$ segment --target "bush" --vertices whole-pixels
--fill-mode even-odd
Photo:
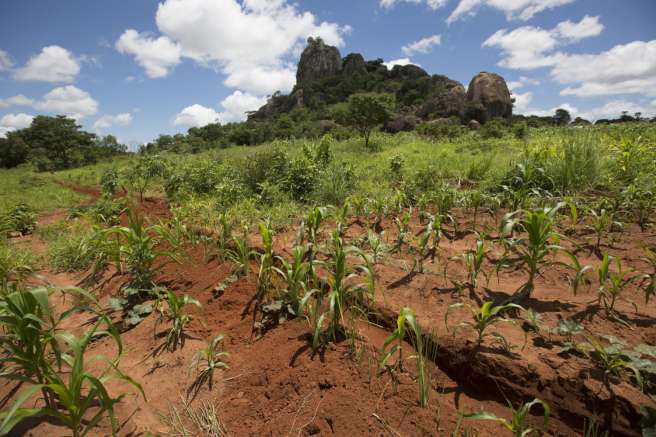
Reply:
[[[101,179],[101,185],[103,193],[107,195],[113,195],[117,190],[119,186],[119,174],[116,168],[112,168],[107,170],[102,174]]]
[[[344,162],[332,162],[320,175],[317,188],[315,192],[315,198],[319,203],[324,204],[341,205],[350,194],[354,186],[355,177],[351,164]]]
[[[422,135],[426,136],[433,139],[440,140],[446,139],[451,140],[455,139],[465,134],[466,130],[463,126],[449,122],[433,121],[435,122],[426,122],[420,123],[417,127],[417,132]]]
[[[94,243],[93,235],[87,230],[80,227],[72,227],[63,232],[53,241],[49,245],[48,257],[51,265],[61,271],[72,272],[85,270],[95,261],[98,254],[97,247]]]
[[[6,213],[0,217],[0,232],[5,234],[11,232],[17,232],[23,235],[32,233],[36,226],[36,215],[25,203],[19,203]]]
[[[307,201],[317,185],[317,178],[319,173],[319,169],[315,163],[311,161],[306,157],[299,157],[291,161],[289,169],[289,173],[287,183],[293,199],[303,202]]]
[[[505,132],[505,128],[504,124],[501,120],[497,119],[493,119],[484,124],[480,131],[479,131],[482,138],[486,139],[497,138],[502,138]]]
[[[528,136],[528,127],[526,123],[520,122],[522,123],[516,123],[513,125],[512,132],[514,137],[521,140],[526,139]]]

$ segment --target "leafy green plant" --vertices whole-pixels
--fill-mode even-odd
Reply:
[[[542,266],[549,263],[547,257],[551,251],[561,249],[561,247],[552,243],[560,237],[554,230],[554,217],[564,204],[560,203],[552,208],[546,208],[533,211],[517,211],[506,216],[502,225],[504,234],[509,235],[515,227],[526,233],[526,237],[520,237],[512,241],[511,248],[521,259],[522,265],[528,272],[529,276],[526,283],[516,291],[512,298],[513,301],[521,301],[530,296],[535,287],[534,281]],[[500,265],[506,264],[504,260]],[[516,219],[517,215],[522,218]]]
[[[531,428],[527,428],[525,424],[526,419],[530,411],[534,406],[538,405],[542,406],[544,419],[543,426],[546,429],[550,415],[550,409],[547,403],[539,399],[535,399],[530,402],[522,404],[519,408],[515,409],[512,403],[508,402],[510,411],[512,416],[511,420],[499,417],[493,413],[485,412],[481,412],[462,414],[465,419],[486,420],[491,420],[499,423],[511,432],[513,437],[525,437],[537,432]]]
[[[621,263],[619,258],[616,259],[616,272],[610,269],[612,257],[605,253],[601,263],[597,270],[599,283],[598,293],[598,303],[603,306],[608,315],[613,314],[615,305],[625,287],[636,279],[636,276],[630,277],[627,275],[630,273],[622,269]]]
[[[200,302],[187,295],[180,297],[168,290],[166,299],[167,307],[167,317],[172,324],[167,333],[165,343],[166,348],[170,351],[173,351],[184,344],[184,331],[187,325],[193,320],[193,316],[187,313],[184,308],[188,305],[193,305],[199,308],[203,308]]]
[[[11,232],[17,232],[22,235],[29,234],[36,228],[36,215],[31,208],[24,203],[18,203],[10,209],[4,214],[0,216],[0,230],[4,234]]]
[[[525,321],[528,328],[535,332],[539,334],[543,328],[544,322],[540,313],[532,309],[528,309],[525,314]]]
[[[453,310],[465,307],[470,311],[473,321],[464,321],[459,323],[453,330],[454,336],[457,332],[458,328],[471,328],[477,333],[476,346],[480,347],[486,337],[491,336],[498,339],[505,338],[498,332],[487,333],[486,331],[494,325],[501,322],[514,323],[514,321],[501,316],[502,313],[511,309],[524,310],[524,308],[519,305],[511,303],[502,305],[496,305],[491,301],[486,301],[482,306],[478,308],[466,303],[457,303],[449,306],[445,315],[445,325],[449,330],[448,317]]]
[[[10,289],[19,289],[23,286],[25,279],[33,273],[35,261],[33,256],[29,252],[22,250],[8,242],[5,242],[0,239],[0,294],[2,294]]]
[[[642,389],[643,387],[643,381],[640,372],[636,366],[620,352],[613,349],[602,346],[600,342],[596,340],[592,337],[588,336],[587,339],[588,343],[594,348],[590,355],[604,373],[605,382],[608,383],[608,376],[612,375],[621,376],[621,370],[628,370],[632,372],[638,386]]]
[[[571,318],[560,320],[554,331],[565,338],[563,346],[558,353],[563,354],[574,352],[578,353],[582,351],[581,347],[574,339],[574,337],[584,332],[584,328],[577,321]]]
[[[427,359],[422,331],[417,322],[415,313],[409,308],[405,307],[401,309],[397,321],[397,325],[395,330],[385,341],[381,353],[381,358],[379,362],[379,369],[385,369],[392,367],[400,371],[403,369],[403,343],[406,337],[410,337],[411,342],[416,354],[415,358],[417,363],[417,381],[419,388],[419,402],[422,407],[426,407],[428,403],[429,384],[426,369]],[[399,355],[394,364],[389,363],[394,355]]]
[[[213,382],[213,374],[216,369],[229,369],[229,366],[224,361],[230,354],[224,350],[223,344],[224,340],[224,335],[217,335],[207,342],[207,346],[196,352],[189,369],[190,374],[192,371],[199,372],[196,381],[201,385],[206,379],[209,385],[209,389],[212,390]]]

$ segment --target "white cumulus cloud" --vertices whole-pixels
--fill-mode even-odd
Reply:
[[[538,13],[548,9],[552,9],[558,7],[574,2],[576,0],[460,0],[456,7],[447,19],[447,23],[452,23],[467,16],[475,16],[480,6],[485,6],[494,8],[503,12],[508,20],[512,20],[516,19],[524,21],[528,20]]]
[[[295,83],[295,71],[291,58],[309,36],[320,36],[327,44],[343,46],[343,36],[350,31],[350,27],[328,22],[319,22],[312,13],[300,11],[297,3],[289,3],[285,0],[166,0],[159,4],[156,16],[156,23],[162,36],[157,39],[128,29],[117,43],[125,53],[132,53],[150,76],[164,75],[183,57],[191,58],[203,66],[211,67],[225,75],[225,85],[258,95],[270,94],[276,91],[289,91]],[[148,47],[160,38],[166,38],[159,43],[163,48],[151,62],[146,63],[146,55],[153,52]],[[132,43],[124,47],[126,41]],[[141,58],[136,53],[142,53]]]
[[[33,99],[27,97],[21,94],[3,99],[0,99],[0,108],[5,108],[11,106],[30,106],[34,103]]]
[[[12,68],[14,64],[11,58],[7,52],[1,49],[0,50],[0,71],[6,71]]]
[[[536,79],[530,78],[526,76],[520,76],[518,80],[508,82],[508,87],[511,91],[519,89],[528,86],[536,86],[540,84],[540,81]]]
[[[419,66],[421,65],[413,62],[408,58],[399,58],[401,59],[396,59],[388,61],[383,63],[387,68],[391,70],[394,66],[398,65],[400,66],[411,65],[415,65]]]
[[[208,124],[217,122],[224,123],[244,121],[247,117],[247,112],[256,110],[266,103],[267,97],[260,97],[237,90],[220,102],[223,111],[219,112],[213,108],[197,104],[186,107],[176,115],[173,125],[191,127],[200,127]]]
[[[494,33],[483,43],[483,47],[495,47],[501,50],[502,58],[497,65],[507,68],[527,70],[550,66],[552,78],[558,82],[568,86],[561,91],[561,95],[573,95],[581,97],[628,94],[641,94],[651,97],[656,95],[656,40],[646,41],[634,41],[624,44],[617,45],[606,51],[595,53],[572,54],[558,49],[567,44],[600,34],[604,28],[597,17],[585,16],[580,22],[563,21],[554,28],[549,30],[531,26],[520,27],[513,30],[502,29]]]
[[[72,85],[55,88],[42,97],[43,98],[35,103],[34,107],[39,110],[61,115],[65,115],[73,118],[79,120],[87,116],[93,115],[97,112],[98,106],[97,101],[92,98],[90,94]]]
[[[380,0],[378,5],[382,8],[386,9],[390,9],[394,7],[398,3],[408,3],[419,4],[424,3],[424,0]],[[448,0],[425,0],[426,5],[432,10],[436,10],[444,6],[448,3]]]
[[[624,100],[612,100],[602,106],[580,113],[579,116],[591,120],[595,120],[603,118],[618,118],[625,110],[630,115],[640,112],[642,117],[651,117],[656,115],[656,108],[651,107],[635,102]]]
[[[0,120],[0,138],[4,138],[8,132],[19,129],[29,127],[33,119],[33,116],[28,114],[22,113],[15,114],[11,113],[3,116]]]
[[[580,22],[576,23],[568,20],[560,23],[556,26],[555,31],[560,37],[574,41],[578,41],[582,39],[599,35],[603,31],[604,27],[599,21],[599,17],[594,15],[594,17],[586,15]]]
[[[259,97],[239,91],[235,91],[221,102],[223,110],[219,115],[219,118],[222,123],[231,122],[236,122],[245,120],[247,116],[247,112],[256,110],[266,103],[266,97]]]
[[[132,122],[132,114],[128,113],[118,113],[120,114],[112,115],[108,114],[102,116],[96,120],[93,126],[96,130],[106,129],[113,126],[129,126]]]
[[[569,55],[560,60],[553,68],[551,73],[554,79],[563,84],[572,84],[560,92],[564,95],[573,95],[581,97],[626,94],[643,94],[651,97],[656,96],[656,40],[650,41],[634,41],[630,43],[616,46],[606,51],[595,54],[575,54]]]
[[[146,75],[152,78],[161,78],[167,76],[172,68],[179,63],[182,51],[180,45],[175,43],[165,36],[161,36],[157,38],[152,37],[145,33],[140,33],[133,29],[128,29],[120,36],[115,45],[116,49],[121,53],[134,55],[136,62],[145,69]]]
[[[26,65],[15,71],[14,78],[20,81],[32,81],[61,82],[68,83],[73,82],[80,71],[80,65],[71,52],[64,48],[56,45],[52,45],[43,48],[40,53],[30,58]]]
[[[206,107],[199,104],[195,104],[185,108],[177,114],[174,120],[174,125],[178,126],[193,127],[201,127],[211,123],[214,123],[218,121],[220,116],[218,112],[212,108]]]
[[[441,44],[441,35],[433,35],[413,42],[409,44],[402,47],[402,52],[407,56],[412,56],[415,54],[426,54],[432,51],[433,47]]]

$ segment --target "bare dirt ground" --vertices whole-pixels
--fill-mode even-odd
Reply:
[[[505,270],[485,281],[473,292],[466,288],[459,292],[453,281],[465,281],[466,271],[461,263],[452,259],[475,245],[476,236],[470,232],[455,236],[452,228],[444,227],[453,238],[442,238],[439,258],[427,260],[423,273],[408,273],[413,261],[407,247],[386,256],[377,266],[377,299],[370,307],[370,316],[357,322],[360,338],[354,343],[346,340],[332,345],[314,356],[309,346],[307,321],[294,318],[261,334],[253,331],[252,315],[256,265],[251,275],[229,285],[219,298],[212,293],[216,285],[231,274],[232,264],[207,257],[203,246],[187,246],[188,257],[180,264],[167,262],[157,280],[179,294],[187,294],[201,301],[203,310],[195,310],[184,346],[172,352],[152,353],[161,347],[166,324],[155,325],[155,315],[122,334],[124,349],[119,368],[142,384],[146,400],[124,383],[109,383],[112,393],[130,392],[116,408],[122,424],[120,436],[169,435],[174,408],[181,412],[185,404],[195,409],[207,402],[215,407],[218,418],[229,435],[389,435],[393,436],[452,435],[459,412],[488,411],[509,419],[508,401],[517,404],[537,397],[549,403],[552,410],[547,435],[580,436],[586,418],[594,418],[616,436],[639,436],[639,406],[656,406],[652,396],[644,393],[630,381],[629,374],[607,378],[587,356],[558,354],[564,338],[546,330],[526,334],[520,327],[522,321],[494,326],[514,347],[509,352],[488,339],[476,349],[474,332],[462,330],[455,334],[445,326],[445,314],[450,304],[461,302],[477,305],[486,300],[503,301],[527,279],[523,271]],[[541,313],[545,327],[555,327],[561,319],[575,318],[591,336],[610,335],[623,339],[629,347],[656,343],[656,310],[653,301],[647,306],[636,282],[629,286],[623,296],[637,305],[621,301],[616,306],[625,323],[608,318],[596,304],[596,276],[574,296],[567,279],[572,272],[561,266],[549,266],[537,280],[535,293],[522,305]],[[411,307],[428,337],[439,347],[430,371],[430,406],[420,408],[414,366],[409,360],[395,385],[387,374],[378,375],[379,350],[394,328],[400,308]],[[194,353],[217,334],[224,334],[230,369],[215,373],[211,392],[206,383],[195,392],[190,390],[196,375],[188,372]],[[656,247],[654,231],[643,232],[635,225],[627,225],[623,231],[612,235],[614,241],[605,240],[601,250],[621,259],[624,267],[646,272],[646,266],[640,259],[643,246]],[[15,428],[14,435],[63,437],[68,431],[51,422],[35,420]],[[127,279],[108,272],[94,290],[105,304]],[[468,420],[462,424],[483,436],[504,435],[507,431],[492,422]],[[151,218],[167,217],[167,203],[160,199],[146,199],[138,208]],[[484,270],[491,273],[503,250],[493,231],[485,242],[489,250]],[[39,273],[56,285],[78,284],[85,274],[58,273],[47,269]],[[288,257],[296,231],[290,228],[275,235],[275,253]],[[106,338],[93,343],[88,354],[113,356],[116,347]],[[599,251],[585,248],[577,253],[581,264],[599,265]],[[366,233],[366,227],[354,219],[346,230],[347,239],[354,241]],[[595,238],[581,224],[572,236],[581,246]],[[449,326],[471,318],[466,309],[449,314]],[[4,407],[16,394],[8,384],[0,390]],[[102,422],[93,435],[112,434],[108,422]],[[68,320],[66,328],[79,329],[85,316]],[[459,215],[460,229],[471,228],[471,216]],[[478,226],[496,227],[494,219],[478,217]],[[382,222],[390,241],[395,237],[390,220]],[[416,216],[411,221],[413,236],[422,229]],[[182,417],[190,435],[203,435]],[[543,418],[537,414],[528,421],[539,428]],[[55,296],[55,306],[63,310],[69,304]],[[325,237],[333,229],[328,223],[321,228]],[[258,235],[252,235],[252,245],[262,246]],[[54,213],[39,223],[62,218]],[[35,236],[30,244],[44,249]],[[413,354],[408,343],[406,356]]]

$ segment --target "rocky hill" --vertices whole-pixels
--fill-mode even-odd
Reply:
[[[336,47],[325,44],[322,39],[309,37],[307,46],[302,53],[298,64],[295,87],[289,95],[274,94],[262,108],[250,114],[249,120],[269,120],[298,108],[316,109],[344,101],[354,92],[386,92],[396,95],[396,115],[385,128],[391,131],[412,129],[417,122],[458,117],[463,123],[474,119],[481,123],[496,117],[509,118],[512,114],[513,100],[503,77],[493,73],[481,72],[471,79],[467,89],[459,82],[442,75],[431,75],[416,65],[395,66],[390,70],[383,63],[382,59],[366,61],[361,54],[351,53],[343,58]]]

